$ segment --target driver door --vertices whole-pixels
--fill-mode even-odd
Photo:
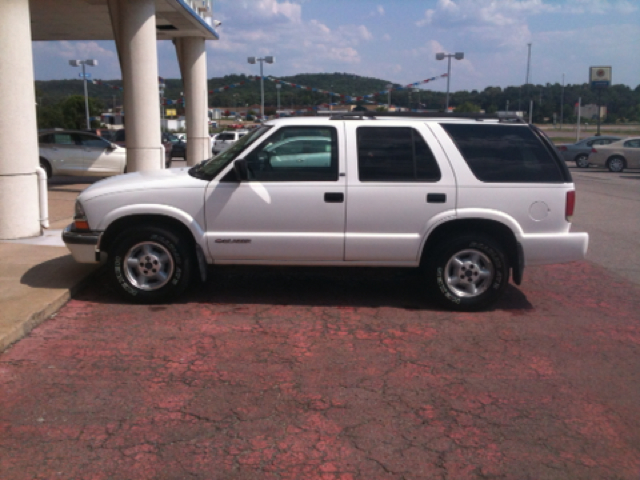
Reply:
[[[213,180],[206,191],[205,212],[209,253],[217,263],[238,262],[254,263],[285,262],[313,264],[323,262],[338,263],[344,260],[345,192],[343,137],[342,128],[331,127],[284,127],[274,132],[261,144],[244,157],[249,170],[249,180],[238,182],[232,172],[219,181]],[[326,151],[322,152],[327,161],[323,163],[317,161],[318,152],[306,153],[301,147],[311,133],[321,135]]]

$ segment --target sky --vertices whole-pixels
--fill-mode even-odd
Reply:
[[[590,66],[611,66],[613,84],[624,84],[633,88],[640,84],[640,0],[214,0],[214,18],[223,22],[217,30],[221,40],[207,42],[208,78],[234,74],[259,75],[259,64],[248,65],[247,56],[275,56],[275,64],[264,64],[264,74],[278,78],[303,73],[325,73],[342,72],[383,79],[404,85],[447,73],[447,60],[437,62],[436,53],[464,52],[464,60],[451,60],[450,90],[482,90],[489,86],[508,87],[525,83],[528,63],[528,43],[532,44],[529,77],[533,84],[560,83],[571,84],[587,83]],[[121,78],[114,42],[33,42],[35,80],[76,79],[78,70],[68,66],[68,59],[96,58],[100,65],[90,69],[94,79],[111,80]],[[180,78],[175,49],[170,41],[159,41],[158,45],[159,75],[166,78]],[[446,91],[446,79],[440,79],[423,87],[436,91]]]

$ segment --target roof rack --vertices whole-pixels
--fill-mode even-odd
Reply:
[[[370,119],[375,119],[379,117],[394,117],[417,118],[447,118],[474,119],[478,121],[496,119],[501,122],[526,123],[523,118],[513,114],[503,114],[464,113],[446,112],[369,112],[362,111],[358,112],[342,112],[334,114],[327,112],[318,113],[318,115],[330,115],[330,120],[338,120],[361,119],[367,118]]]

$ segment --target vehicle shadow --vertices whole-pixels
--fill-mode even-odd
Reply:
[[[309,306],[316,307],[355,307],[376,308],[387,307],[407,310],[442,311],[442,307],[433,300],[425,289],[420,272],[416,269],[381,268],[247,266],[210,266],[208,273],[209,277],[205,283],[194,282],[187,292],[172,303],[181,304],[252,304]],[[76,298],[101,303],[123,303],[119,295],[113,290],[103,267],[93,278],[88,287],[78,294]],[[510,283],[502,298],[489,310],[529,310],[534,308],[520,289]]]

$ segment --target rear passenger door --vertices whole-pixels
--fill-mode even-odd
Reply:
[[[412,126],[398,126],[398,122],[375,121],[371,126],[346,122],[348,168],[347,175],[347,207],[345,260],[357,262],[394,263],[415,264],[419,259],[422,242],[428,231],[440,219],[455,215],[456,199],[456,183],[452,170],[444,153],[433,135],[424,124],[416,123]]]

